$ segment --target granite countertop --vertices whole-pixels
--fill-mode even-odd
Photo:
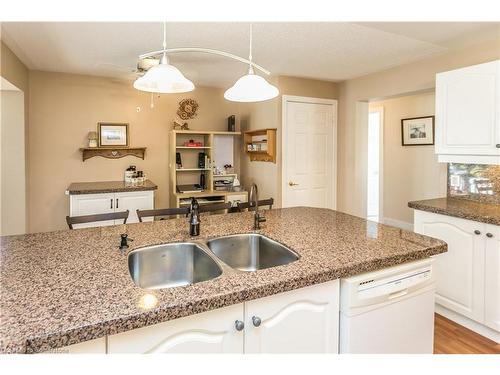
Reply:
[[[134,285],[129,274],[126,254],[121,254],[118,248],[120,234],[126,232],[134,240],[129,251],[139,247],[169,242],[189,240],[186,218],[143,223],[0,237],[1,290],[0,301],[0,352],[30,353],[43,351],[105,336],[282,292],[428,257],[446,251],[447,247],[444,242],[411,232],[369,221],[332,210],[300,207],[265,211],[266,220],[259,232],[295,250],[300,256],[299,260],[287,265],[247,273],[225,272],[215,279],[187,286],[167,289],[145,290]],[[201,224],[201,238],[253,232],[253,212],[205,216]]]
[[[408,206],[414,209],[471,220],[496,225],[500,225],[500,205],[491,203],[478,202],[470,200],[446,197],[447,198],[441,198],[409,202]]]
[[[149,180],[145,180],[143,184],[133,186],[122,181],[113,181],[91,182],[79,182],[71,183],[67,189],[67,191],[70,195],[81,194],[113,193],[116,192],[130,192],[137,191],[156,190],[158,186]]]

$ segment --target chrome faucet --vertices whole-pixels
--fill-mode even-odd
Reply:
[[[258,190],[257,186],[254,182],[251,186],[250,195],[249,194],[250,207],[254,206],[255,208],[254,221],[254,229],[256,230],[260,229],[260,223],[266,221],[265,217],[259,213],[259,208],[258,210],[259,205],[258,200]]]

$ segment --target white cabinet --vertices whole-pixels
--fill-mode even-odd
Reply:
[[[102,193],[98,194],[86,194],[70,195],[70,212],[69,216],[78,216],[100,214],[110,213],[114,212],[114,193]],[[74,225],[75,228],[83,228],[90,227],[114,225],[114,220],[110,220],[108,221],[94,222]]]
[[[499,332],[500,331],[500,227],[454,217],[415,210],[415,231],[445,241],[448,245],[448,252],[436,256],[435,268],[436,276],[436,303],[454,312]]]
[[[440,162],[453,162],[491,164],[500,164],[500,60],[490,62],[437,74],[436,79],[436,145],[435,149]]]
[[[135,192],[129,192],[115,193],[115,209],[117,212],[122,211],[129,210],[129,215],[127,223],[135,223],[139,222],[136,212],[137,209],[141,210],[150,209],[154,209],[154,196],[152,191],[139,191]],[[151,221],[154,219],[151,217],[147,218],[144,218],[143,221]]]
[[[108,353],[288,353],[338,353],[339,294],[339,280],[329,282],[287,292],[231,306],[117,334],[108,337]],[[240,331],[236,326],[237,321],[244,326]],[[260,324],[256,319],[260,319]]]
[[[243,321],[243,304],[239,304],[158,324],[129,331],[114,335],[108,337],[108,353],[243,353],[244,332],[236,330],[235,324],[236,320]]]
[[[436,280],[436,302],[471,319],[480,320],[484,317],[484,249],[486,238],[482,232],[482,224],[453,217],[415,211],[415,231],[445,241],[448,245],[448,252],[436,256],[435,268]],[[475,234],[476,230],[481,232],[480,236]]]
[[[247,302],[245,306],[245,353],[338,353],[339,295],[339,280],[312,286]]]
[[[154,209],[154,191],[135,191],[133,192],[105,193],[89,194],[74,194],[70,195],[70,216],[75,216],[90,215],[117,212],[129,210],[129,217],[126,223],[134,223],[138,222],[136,211],[138,209]],[[79,228],[103,226],[118,224],[123,224],[122,220],[95,222],[74,225],[75,228]],[[144,221],[149,221],[154,220],[151,218],[145,218]]]
[[[491,237],[487,237],[485,253],[485,324],[490,328],[500,332],[500,227],[492,225],[486,225],[486,232],[487,236],[491,235]]]

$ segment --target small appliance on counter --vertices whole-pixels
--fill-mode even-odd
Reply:
[[[136,166],[132,165],[126,169],[126,170],[124,174],[124,180],[125,184],[133,186],[138,186],[144,184],[146,177],[143,171],[137,171],[137,170]]]

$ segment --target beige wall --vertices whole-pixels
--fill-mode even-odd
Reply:
[[[366,128],[364,119],[367,115],[366,111],[359,111],[359,102],[393,97],[433,89],[435,85],[435,73],[494,60],[500,58],[500,38],[494,41],[459,50],[454,50],[434,57],[366,76],[342,82],[339,86],[339,122],[338,135],[339,139],[338,158],[338,210],[364,217],[366,212]]]
[[[437,162],[437,157],[434,152],[434,146],[424,146],[404,147],[401,143],[401,119],[408,118],[435,115],[435,95],[433,91],[414,95],[395,98],[382,101],[370,102],[369,109],[382,107],[384,115],[383,132],[383,217],[391,222],[395,220],[411,224],[413,220],[413,210],[407,207],[407,201],[446,196],[447,175],[446,164]]]
[[[181,95],[164,95],[155,100],[155,109],[150,109],[150,95],[133,89],[131,82],[118,81],[106,78],[66,74],[32,71],[30,75],[30,183],[29,188],[31,213],[29,220],[31,232],[45,231],[66,228],[65,218],[69,210],[69,198],[63,193],[71,182],[84,181],[122,180],[124,170],[131,164],[144,171],[159,187],[156,196],[156,206],[168,207],[168,171],[169,133],[180,99],[188,97],[197,100],[200,106],[198,118],[190,121],[190,129],[227,130],[227,116],[237,114],[237,105],[223,99],[223,90],[210,88],[197,88],[194,92]],[[78,148],[86,146],[88,132],[96,129],[98,121],[130,123],[131,146],[147,147],[145,160],[130,156],[121,159],[113,160],[96,157],[83,162]]]
[[[10,201],[11,207],[2,207],[2,213],[11,218],[12,222],[4,233],[18,233],[20,228],[27,228],[28,224],[26,219],[29,215],[29,197],[27,191],[27,182],[29,178],[29,161],[27,160],[28,146],[29,100],[29,70],[5,44],[0,39],[0,76],[18,88],[23,93],[15,93],[9,92],[4,96],[2,92],[2,128],[5,128],[4,121],[12,121],[23,126],[22,131],[12,129],[2,137],[2,144],[12,146],[17,144],[15,152],[19,152],[19,141],[23,142],[21,153],[25,154],[18,157],[11,152],[7,154],[9,159],[3,158],[2,164],[8,162],[10,170],[16,171],[14,176],[9,179],[8,170],[2,168],[0,175],[3,196],[8,199],[5,191],[9,192],[16,191],[16,196]],[[23,100],[23,114],[17,113],[19,109],[19,100]],[[16,183],[20,186],[17,190],[13,187]],[[20,95],[24,97],[19,99]],[[24,177],[20,175],[24,173]]]
[[[260,197],[265,198],[272,197],[275,199],[277,208],[281,206],[281,163],[282,119],[282,95],[290,95],[334,99],[338,97],[338,83],[303,78],[283,76],[273,78],[272,83],[278,86],[281,95],[276,98],[262,103],[244,104],[240,105],[241,125],[243,131],[264,128],[277,128],[277,159],[276,164],[265,162],[250,162],[247,156],[243,152],[241,159],[241,172],[243,184],[247,187],[253,182],[258,184]]]

